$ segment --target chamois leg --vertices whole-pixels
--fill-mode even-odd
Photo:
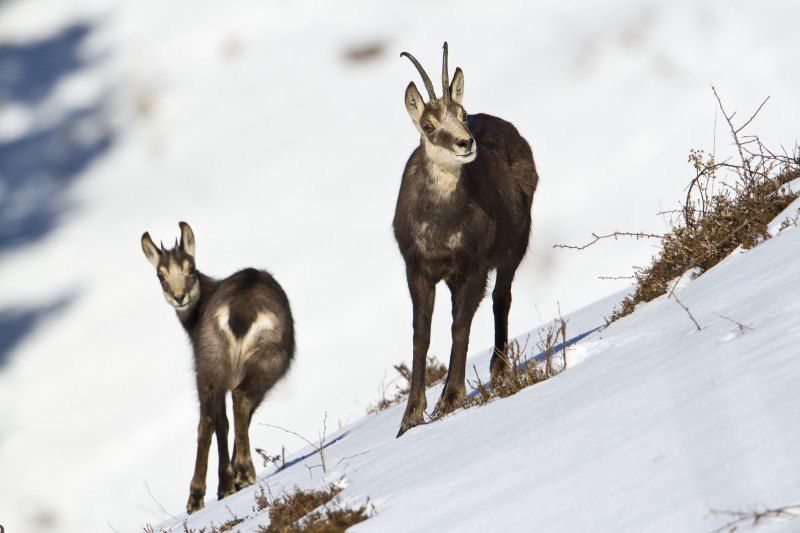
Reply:
[[[465,380],[466,362],[471,324],[475,313],[484,295],[487,278],[487,271],[481,271],[457,280],[447,281],[453,297],[452,345],[447,379],[443,390],[434,412],[438,416],[446,414],[461,406],[466,394]]]
[[[220,500],[235,492],[234,479],[234,475],[228,449],[228,435],[229,423],[226,412],[225,403],[225,394],[223,391],[216,402],[217,410],[215,420],[215,431],[216,435],[219,460],[218,474],[219,482],[217,494],[219,500]]]
[[[204,507],[204,498],[206,491],[206,478],[208,463],[208,457],[211,440],[215,427],[215,417],[217,410],[216,402],[219,397],[217,391],[210,389],[199,391],[200,401],[200,420],[198,425],[197,452],[194,473],[190,486],[190,495],[186,506],[187,512],[191,513]]]
[[[409,270],[407,274],[407,279],[411,296],[413,309],[413,352],[412,377],[409,395],[406,408],[397,437],[399,437],[409,429],[424,422],[424,413],[427,406],[425,391],[426,360],[430,341],[430,330],[435,297],[435,285],[431,279],[420,273],[416,273]]]
[[[492,387],[500,382],[508,375],[509,367],[507,350],[508,336],[508,317],[512,300],[511,289],[516,267],[498,269],[494,289],[492,294],[495,331],[494,353],[491,358],[490,367]]]
[[[249,427],[254,413],[272,383],[267,383],[263,380],[247,377],[238,387],[232,391],[234,422],[233,470],[235,475],[235,484],[237,491],[256,482],[255,468],[253,463],[249,439]]]

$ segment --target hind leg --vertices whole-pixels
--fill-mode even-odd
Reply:
[[[266,391],[261,392],[257,390],[236,388],[232,393],[233,399],[234,427],[234,444],[232,465],[235,478],[236,491],[255,483],[255,470],[252,459],[249,438],[249,428],[253,413],[263,397]]]
[[[512,267],[504,267],[498,268],[495,286],[492,294],[495,329],[495,335],[494,352],[491,359],[490,368],[492,386],[498,385],[509,373],[509,365],[507,353],[508,335],[508,317],[512,300],[511,288],[517,264]]]
[[[236,489],[238,490],[253,484],[256,480],[249,439],[249,427],[254,413],[267,393],[285,372],[277,372],[273,361],[282,360],[277,353],[271,350],[267,350],[270,354],[261,365],[257,364],[252,367],[243,381],[232,391],[234,422],[234,443],[232,463]],[[288,356],[282,359],[288,360]]]
[[[218,473],[219,482],[217,494],[219,500],[220,500],[235,492],[234,479],[234,474],[232,469],[228,447],[228,436],[229,424],[225,407],[225,395],[223,391],[216,403],[215,431],[216,435],[219,460]]]

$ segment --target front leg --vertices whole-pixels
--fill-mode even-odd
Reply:
[[[435,297],[435,284],[433,280],[421,273],[407,269],[407,279],[413,307],[413,350],[412,377],[409,395],[406,408],[397,437],[403,435],[407,430],[424,422],[424,413],[427,406],[425,394],[425,381],[427,352],[430,344],[430,330]]]
[[[487,270],[481,270],[447,282],[451,291],[453,308],[452,309],[453,320],[452,325],[452,345],[447,379],[440,398],[434,411],[434,416],[443,416],[461,406],[466,395],[465,379],[467,354],[472,320],[477,309],[484,295],[487,278]]]

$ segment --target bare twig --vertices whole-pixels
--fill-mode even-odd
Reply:
[[[729,317],[716,312],[713,313],[723,319],[733,323],[739,327],[740,334],[744,334],[745,330],[753,331],[753,328],[750,327],[736,320]]]
[[[270,455],[266,453],[266,451],[260,448],[255,448],[256,453],[262,458],[263,464],[265,469],[270,463],[277,467],[278,463],[281,459],[281,455]]]
[[[677,295],[673,293],[673,295],[672,295],[677,303],[684,309],[696,327],[698,331],[702,331],[702,328],[691,313],[687,306],[686,306],[678,299]]]
[[[362,455],[369,453],[369,450],[367,450],[362,452],[352,455],[342,458],[336,463],[337,466],[342,462],[348,459],[349,459]]]
[[[596,233],[592,233],[593,240],[582,245],[557,244],[553,245],[554,248],[583,250],[593,245],[603,239],[612,238],[616,240],[621,237],[632,237],[636,239],[649,238],[655,238],[660,239],[664,237],[664,235],[654,234],[643,232],[630,232],[614,231],[613,233],[602,235],[597,235]]]
[[[736,130],[736,134],[740,132],[748,126],[755,118],[770,98],[772,96],[767,96],[758,107],[751,117]]]
[[[281,430],[289,434],[291,434],[301,439],[311,446],[314,450],[320,456],[321,464],[313,467],[309,467],[309,469],[316,467],[321,467],[324,473],[327,473],[327,467],[324,453],[326,432],[327,430],[327,411],[325,411],[323,421],[323,429],[319,436],[319,443],[317,444],[311,441],[302,435],[296,432],[277,425],[262,423],[260,425]]]
[[[767,519],[791,519],[800,516],[800,505],[793,505],[779,508],[769,508],[762,510],[745,511],[717,510],[712,509],[710,514],[719,515],[726,515],[734,519],[715,530],[711,533],[721,533],[726,531],[730,533],[736,531],[740,525],[745,525],[747,522],[752,527]]]
[[[170,517],[171,518],[176,519],[178,518],[168,512],[160,502],[156,499],[151,490],[147,482],[144,482],[147,492],[150,497],[157,506],[158,506],[162,513]]]

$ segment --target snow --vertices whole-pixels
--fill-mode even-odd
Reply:
[[[796,355],[800,329],[797,324],[800,266],[793,258],[800,252],[800,232],[786,232],[745,253],[737,252],[709,271],[675,290],[703,328],[699,332],[676,301],[662,296],[568,349],[582,360],[559,375],[505,399],[458,412],[442,420],[415,428],[398,440],[394,436],[404,405],[365,417],[328,438],[342,438],[325,449],[327,465],[337,465],[325,475],[310,466],[320,464],[316,454],[282,471],[262,476],[259,482],[274,494],[297,487],[317,488],[327,481],[343,480],[342,500],[354,506],[369,499],[376,509],[373,516],[354,530],[397,531],[453,530],[458,531],[709,531],[730,520],[711,514],[711,510],[742,510],[800,502],[800,458],[795,452],[800,430],[795,421],[799,406],[800,361]],[[269,521],[265,512],[253,515],[254,486],[187,518],[189,528],[222,522],[233,514],[252,517],[238,527],[245,532]],[[623,295],[617,294],[566,318],[574,334],[597,323]],[[471,359],[486,379],[489,351]],[[441,386],[428,391],[429,404],[436,399]],[[797,522],[776,524],[796,531]],[[185,515],[163,525],[183,524]]]
[[[677,204],[691,170],[684,161],[689,148],[711,145],[714,118],[713,81],[730,108],[747,112],[769,93],[771,100],[753,126],[769,145],[793,142],[800,113],[796,92],[800,71],[792,69],[798,4],[782,0],[734,7],[722,1],[569,5],[556,1],[490,4],[449,0],[434,4],[343,1],[144,2],[131,0],[5,0],[0,7],[0,357],[0,431],[0,521],[9,531],[130,531],[165,517],[146,489],[168,510],[183,508],[192,467],[197,416],[187,343],[138,246],[143,230],[169,243],[177,234],[177,220],[189,220],[197,234],[199,268],[220,277],[248,265],[268,267],[289,293],[298,325],[298,363],[255,417],[313,436],[326,409],[332,425],[358,419],[375,396],[382,374],[398,361],[410,362],[410,304],[390,225],[401,170],[417,139],[401,103],[403,88],[416,74],[398,52],[407,48],[435,73],[442,39],[450,41],[451,65],[465,69],[467,111],[485,111],[512,120],[532,143],[542,181],[535,201],[533,246],[516,279],[510,330],[522,333],[555,314],[558,301],[566,314],[625,286],[625,282],[597,281],[597,275],[621,275],[650,257],[652,242],[621,242],[576,253],[551,249],[557,242],[583,242],[592,231],[627,229],[658,232],[664,223],[652,214]],[[351,479],[345,497],[371,497],[379,511],[372,523],[389,525],[416,482],[442,520],[465,508],[461,501],[435,499],[418,472],[397,473],[400,464],[430,465],[420,443],[442,427],[465,432],[493,412],[526,429],[519,446],[550,455],[543,429],[553,421],[547,413],[495,413],[541,393],[531,392],[421,428],[398,442],[381,439],[396,430],[399,408],[354,423],[370,429],[350,434],[336,446],[375,446],[387,462],[369,467],[401,478],[396,489],[377,490],[378,478]],[[537,389],[545,395],[599,364],[601,353],[640,349],[635,331],[613,338],[613,329],[574,345],[569,356],[584,363]],[[441,356],[449,352],[449,297],[439,293],[431,352]],[[698,311],[700,323],[724,329],[717,340],[729,350],[743,346],[766,326],[722,343],[737,326]],[[489,346],[493,335],[489,300],[481,306],[471,332],[473,349]],[[251,441],[264,449],[298,446],[282,434],[254,424]],[[442,490],[476,490],[462,485],[499,464],[488,457]],[[383,44],[376,58],[354,63],[342,58],[350,46]],[[536,499],[519,504],[510,484],[497,508],[529,507],[546,516]],[[561,401],[593,416],[572,422],[603,420],[583,402],[583,391]],[[611,306],[610,301],[583,326],[572,313],[570,331],[595,328]],[[713,504],[748,505],[754,494],[733,498],[729,489]],[[496,444],[511,467],[522,449]],[[705,275],[680,291],[690,302]],[[584,486],[577,482],[576,495],[566,490],[563,502],[579,502]],[[392,446],[410,455],[398,463]],[[797,238],[787,229],[775,242]],[[217,481],[212,467],[208,482],[212,493]]]
[[[711,509],[746,509],[756,504],[773,505],[799,501],[800,461],[794,451],[800,430],[793,421],[800,403],[797,393],[800,366],[794,350],[800,338],[795,318],[798,292],[794,280],[800,268],[791,258],[800,251],[800,233],[783,234],[746,253],[738,253],[677,291],[704,328],[698,333],[680,306],[663,296],[569,349],[580,353],[585,362],[550,380],[487,406],[458,412],[444,420],[414,429],[401,439],[393,439],[403,405],[366,418],[340,431],[347,436],[325,450],[328,464],[342,464],[326,476],[327,480],[346,479],[345,501],[360,502],[369,497],[378,512],[361,528],[379,530],[605,530],[704,530],[719,526],[724,518],[708,516]],[[321,478],[302,467],[319,463],[313,455],[299,464],[261,480],[275,493],[295,486],[312,488]],[[571,327],[580,329],[599,320],[621,296],[617,295],[567,318]],[[210,508],[189,518],[191,528],[224,518],[223,506],[210,504]],[[224,502],[235,513],[247,514],[254,494],[250,488]],[[471,360],[485,372],[489,352]],[[773,275],[773,265],[782,265],[781,275]],[[429,392],[429,401],[436,399],[439,387]],[[743,321],[743,333],[732,320]]]

